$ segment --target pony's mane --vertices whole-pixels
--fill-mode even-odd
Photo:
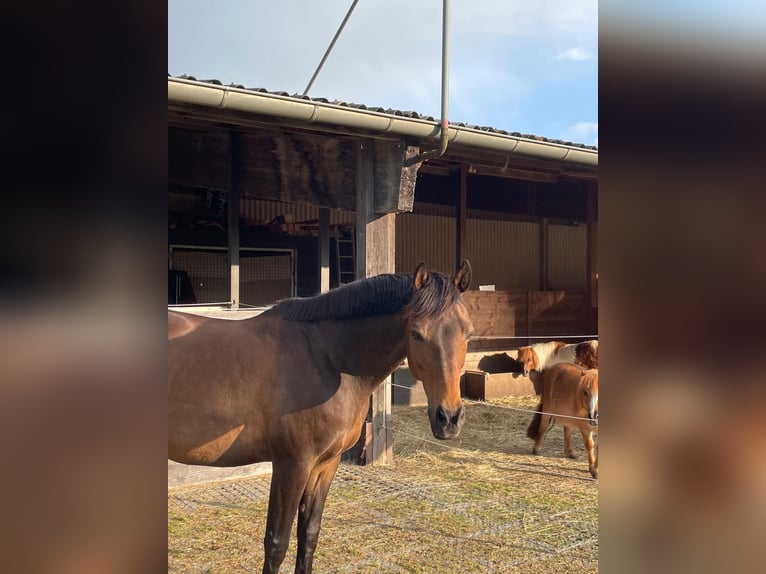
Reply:
[[[591,387],[594,382],[598,380],[598,369],[587,369],[582,372],[582,381],[585,386]]]
[[[547,342],[539,343],[530,346],[537,356],[540,369],[543,369],[550,365],[555,358],[557,352],[565,346],[565,344],[559,341],[551,341]]]
[[[383,274],[369,278],[355,281],[323,294],[312,297],[283,300],[274,306],[274,310],[281,313],[286,319],[294,321],[316,321],[330,319],[344,319],[396,313],[402,311],[417,317],[438,314],[450,307],[459,299],[460,293],[450,277],[440,273],[429,271],[429,281],[425,286],[417,290],[413,288],[414,274]]]

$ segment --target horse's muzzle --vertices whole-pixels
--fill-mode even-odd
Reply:
[[[465,419],[465,409],[462,404],[453,410],[439,406],[433,411],[429,410],[429,419],[433,435],[438,439],[449,439],[457,437],[459,434]]]
[[[592,426],[598,426],[598,412],[594,413],[589,413],[589,424]]]

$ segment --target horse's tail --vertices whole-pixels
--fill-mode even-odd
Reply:
[[[543,406],[542,400],[536,410],[539,411],[535,413],[528,427],[527,432],[527,437],[531,439],[536,440],[539,432],[541,421],[541,413]]]

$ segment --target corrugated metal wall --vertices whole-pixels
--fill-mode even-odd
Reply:
[[[548,289],[568,291],[585,291],[587,287],[587,225],[573,226],[569,225],[549,224],[548,229]]]
[[[538,290],[540,286],[540,223],[487,219],[494,214],[469,210],[466,224],[465,255],[471,262],[473,269],[473,285],[495,285],[495,290]],[[421,213],[403,213],[396,216],[396,272],[411,272],[423,260],[430,268],[449,273],[455,271],[455,218],[446,214],[451,209],[447,206],[435,206],[429,212],[429,204],[419,204],[418,209]],[[572,226],[549,223],[548,228],[548,288],[558,290],[582,291],[587,287],[587,225]],[[243,218],[267,223],[283,213],[292,214],[295,221],[318,219],[318,207],[265,200],[243,199],[241,205]],[[355,224],[355,213],[338,210],[330,210],[330,224]],[[425,215],[421,212],[441,213],[443,215]]]
[[[539,225],[535,223],[507,221],[497,221],[473,219],[466,219],[466,241],[464,245],[464,255],[471,261],[473,272],[473,285],[475,289],[480,285],[495,285],[495,290],[512,290],[516,289],[533,290],[539,287],[540,248],[539,243]]]
[[[468,218],[466,222],[465,257],[471,261],[473,272],[473,288],[483,285],[495,285],[495,290],[538,290],[540,286],[540,223]],[[448,273],[455,271],[455,219],[450,217],[434,216],[408,213],[396,215],[396,272],[409,272],[413,270],[421,260],[431,268]],[[575,226],[548,224],[549,257],[548,262],[549,289],[581,291],[586,289],[586,225]]]
[[[455,271],[455,223],[454,218],[439,216],[430,216],[408,213],[396,215],[396,242],[395,265],[397,272],[413,272],[420,262],[425,262],[428,268],[448,273]]]

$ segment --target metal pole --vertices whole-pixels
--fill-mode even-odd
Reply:
[[[314,82],[335,44],[345,25],[359,0],[354,0],[348,11],[325,53],[304,91],[302,95],[306,96]]]

